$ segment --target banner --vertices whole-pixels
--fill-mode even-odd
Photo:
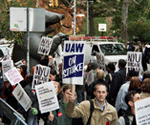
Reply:
[[[5,73],[6,78],[8,79],[12,86],[18,83],[23,80],[23,78],[16,68],[15,67],[11,69]]]
[[[140,52],[128,52],[127,55],[128,59],[127,57],[127,72],[130,70],[134,69],[135,71],[140,72],[141,72],[142,68],[141,61],[142,63],[142,53]]]
[[[64,44],[64,51],[63,56],[64,54],[63,71],[63,83],[68,84],[70,84],[83,85],[83,81],[84,65],[84,59],[85,45],[85,41],[65,41]]]
[[[3,80],[6,81],[7,81],[7,79],[5,75],[4,74],[15,66],[13,66],[13,61],[12,60],[8,60],[6,61],[2,61],[2,65],[3,75]]]
[[[39,108],[42,114],[48,112],[53,111],[60,108],[59,107],[59,106],[56,94],[55,88],[53,82],[46,82],[46,83],[38,85],[35,86],[35,88],[39,104]]]
[[[16,99],[24,109],[26,112],[27,112],[30,107],[31,107],[32,103],[31,99],[29,97],[20,84],[18,84],[17,87],[16,86],[12,93]]]
[[[135,102],[135,115],[136,113],[135,117],[136,115],[136,121],[137,125],[149,125],[150,123],[150,98],[145,98],[147,99],[138,100],[140,101]]]
[[[51,38],[46,37],[42,37],[41,40],[41,42],[38,49],[38,53],[44,55],[49,55],[50,50],[53,42],[53,39]]]
[[[39,64],[37,65],[36,66],[34,72],[32,84],[32,89],[35,89],[35,85],[42,84],[45,82],[48,82],[49,80],[50,68],[45,66],[43,66]]]
[[[102,53],[96,53],[97,62],[99,66],[99,69],[101,69],[105,72],[106,69],[105,66],[104,54]]]

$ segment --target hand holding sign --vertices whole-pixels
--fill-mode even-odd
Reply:
[[[48,117],[50,121],[53,121],[54,120],[54,116],[50,110],[50,113]]]

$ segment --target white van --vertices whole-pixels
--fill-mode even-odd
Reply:
[[[120,43],[118,42],[116,37],[98,37],[100,38],[96,37],[97,38],[99,39],[95,39],[94,37],[81,37],[83,38],[78,38],[78,40],[86,40],[86,44],[85,61],[85,65],[86,65],[90,62],[94,62],[98,59],[96,59],[96,53],[94,52],[102,53],[104,54],[105,64],[109,64],[107,63],[112,62],[115,64],[117,63],[119,59],[123,59],[127,60],[127,51],[126,46],[122,43]],[[72,40],[71,38],[70,40]]]

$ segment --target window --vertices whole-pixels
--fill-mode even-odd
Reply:
[[[127,54],[127,50],[126,47],[121,44],[104,44],[100,45],[101,50],[104,54],[105,55],[126,55]]]

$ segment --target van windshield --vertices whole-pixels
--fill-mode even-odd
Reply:
[[[126,47],[121,44],[101,44],[100,47],[101,51],[105,54],[103,55],[126,55],[127,54],[127,50]]]

